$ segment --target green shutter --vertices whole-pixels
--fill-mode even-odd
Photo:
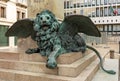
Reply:
[[[5,32],[9,29],[7,28],[9,27],[5,26],[0,25],[0,47],[3,46],[8,46],[9,45],[8,41],[8,37],[5,37]]]

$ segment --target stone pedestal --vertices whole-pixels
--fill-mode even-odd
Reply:
[[[96,61],[96,57],[95,55],[92,51],[88,50],[83,55],[81,52],[77,52],[60,55],[57,60],[58,64],[58,67],[54,69],[50,69],[46,68],[46,57],[44,57],[36,53],[37,54],[28,55],[23,52],[23,48],[26,49],[28,48],[28,44],[27,46],[28,43],[29,45],[30,39],[29,42],[27,40],[23,40],[19,41],[19,49],[14,50],[16,51],[11,51],[5,52],[1,50],[0,53],[0,80],[17,81],[32,81],[36,80],[45,81],[78,81],[79,78],[83,76],[80,75],[86,76],[87,77],[81,78],[84,79],[83,81],[87,81],[86,80],[88,77],[93,77],[94,73],[98,70],[98,62],[94,62],[95,59]],[[87,75],[89,76],[84,75],[84,74],[88,68],[91,68],[91,70],[87,72],[91,72]],[[22,44],[26,44],[26,46],[22,46]],[[28,42],[26,43],[25,43],[26,41]],[[11,50],[10,48],[9,50]],[[92,76],[91,74],[92,72]]]
[[[96,73],[99,67],[99,61],[100,60],[96,59],[96,55],[93,51],[89,50],[88,50],[83,54],[80,52],[76,52],[60,55],[57,60],[58,64],[58,67],[54,69],[50,69],[46,68],[46,57],[44,57],[38,54],[38,53],[30,55],[25,54],[23,50],[28,48],[30,46],[28,45],[27,44],[31,43],[29,39],[29,43],[28,40],[22,40],[22,43],[19,40],[19,49],[16,48],[16,49],[11,48],[3,49],[0,50],[0,81],[91,81],[93,77]],[[99,49],[100,53],[105,54],[109,51],[106,50],[105,52],[103,49]],[[25,44],[28,46],[20,45],[23,43],[24,44]],[[108,74],[106,73],[101,70],[104,74]],[[105,55],[101,57],[103,58]],[[26,41],[28,42],[26,43],[25,43]],[[31,45],[33,44],[29,44]]]

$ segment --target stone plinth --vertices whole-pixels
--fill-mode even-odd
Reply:
[[[58,64],[58,67],[54,69],[50,69],[46,68],[46,58],[41,56],[38,54],[37,53],[32,55],[28,55],[24,53],[23,54],[23,50],[21,51],[17,49],[11,51],[10,52],[11,48],[9,49],[4,49],[0,50],[0,81],[37,81],[35,80],[44,81],[91,81],[93,77],[97,71],[99,67],[99,61],[100,60],[96,59],[96,56],[94,52],[89,50],[86,51],[85,54],[77,53],[72,53],[60,55],[57,60]],[[103,53],[103,49],[99,49],[100,53],[105,54],[109,51],[104,51]],[[102,58],[104,57],[103,55]]]

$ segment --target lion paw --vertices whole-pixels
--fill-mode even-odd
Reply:
[[[47,62],[46,67],[52,69],[56,68],[57,67],[57,63],[55,59],[56,58],[51,58],[47,60]]]

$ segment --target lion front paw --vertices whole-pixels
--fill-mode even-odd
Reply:
[[[57,67],[57,63],[55,59],[56,58],[51,58],[47,60],[47,62],[46,67],[52,69],[56,68]]]

